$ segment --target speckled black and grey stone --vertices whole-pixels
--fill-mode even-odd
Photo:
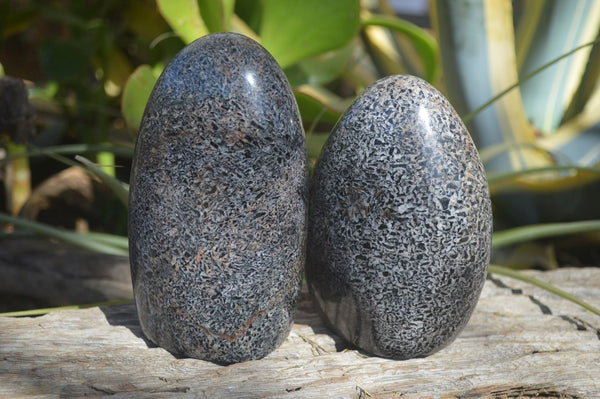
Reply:
[[[241,35],[224,33],[206,36],[185,47],[162,73],[149,99],[138,135],[131,178],[129,221],[130,254],[134,293],[142,329],[149,339],[173,353],[223,363],[231,363],[264,357],[285,340],[291,328],[296,301],[301,285],[305,252],[308,177],[304,135],[297,106],[287,79],[272,56],[256,42]]]
[[[364,91],[342,117],[331,135],[315,168],[310,193],[307,278],[316,303],[333,329],[351,343],[375,355],[399,359],[427,356],[449,344],[466,325],[479,297],[485,278],[490,255],[492,218],[488,187],[483,167],[467,130],[447,100],[425,81],[411,76],[392,76],[378,81]]]

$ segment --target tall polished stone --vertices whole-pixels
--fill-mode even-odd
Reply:
[[[142,329],[150,340],[174,353],[221,363],[229,363],[264,357],[284,341],[290,330],[303,273],[307,209],[307,164],[303,130],[296,102],[286,77],[272,56],[255,41],[239,34],[221,33],[203,37],[185,47],[165,69],[155,86],[147,105],[137,139],[130,188],[129,232],[131,267],[135,298]]]

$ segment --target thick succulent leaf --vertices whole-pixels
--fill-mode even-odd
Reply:
[[[430,82],[434,81],[438,73],[438,61],[439,51],[437,42],[427,31],[408,21],[396,17],[384,15],[366,15],[362,20],[362,24],[366,26],[382,26],[403,34],[408,38],[418,53],[419,57],[423,64],[423,77]]]
[[[200,14],[197,0],[156,0],[158,8],[161,14],[173,30],[186,44],[190,43],[196,39],[209,33],[209,31]]]
[[[359,25],[360,0],[338,0],[334,1],[312,0],[264,0],[262,3],[263,11],[261,19],[260,35],[263,45],[275,58],[283,69],[301,60],[342,46],[349,42],[357,33]]]
[[[544,5],[533,39],[523,63],[521,74],[525,75],[552,59],[596,38],[600,27],[600,2],[593,0],[584,0],[573,2],[568,2],[556,0],[547,0]],[[571,102],[584,74],[591,48],[587,47],[545,70],[521,85],[524,106],[526,110],[528,118],[543,135],[552,135],[563,118],[565,111]],[[583,82],[585,84],[594,86],[594,82]]]
[[[351,41],[346,45],[339,48],[301,61],[295,65],[301,72],[303,76],[303,83],[312,84],[322,84],[330,82],[339,76],[345,69],[353,54],[355,42]]]
[[[587,101],[584,110],[575,117],[560,126],[553,135],[541,138],[538,143],[545,148],[556,153],[561,154],[571,160],[572,164],[583,166],[589,166],[600,165],[600,113],[597,112],[600,108],[600,86],[596,86],[596,90],[592,94],[591,98]]]
[[[514,33],[511,2],[507,0],[459,0],[450,2],[439,0],[432,3],[431,17],[440,42],[442,62],[447,89],[451,102],[463,116],[518,81],[514,41]],[[534,131],[527,119],[522,103],[520,89],[516,87],[491,105],[479,113],[468,123],[468,128],[480,150],[490,146],[507,144],[512,149],[492,160],[487,166],[488,170],[496,172],[522,169],[550,164],[554,162],[537,151],[531,151],[520,143],[534,143],[536,138]]]
[[[600,89],[600,44],[596,43],[592,48],[590,52],[585,71],[580,81],[579,86],[575,92],[569,106],[565,112],[562,119],[561,124],[562,125],[576,117],[584,110],[591,99]]]
[[[399,52],[395,42],[389,31],[384,27],[373,25],[368,25],[363,27],[363,33],[365,41],[365,46],[376,64],[380,76],[409,73],[409,68],[405,65],[403,53]],[[416,72],[410,71],[410,73],[417,75]]]
[[[235,15],[241,20],[252,30],[259,33],[262,17],[262,1],[252,0],[236,0],[234,10]]]
[[[533,40],[536,29],[540,21],[546,0],[530,0],[513,3],[513,9],[515,25],[515,29],[516,51],[518,70],[522,69],[523,64]]]
[[[145,108],[147,102],[154,86],[161,72],[148,65],[142,65],[137,68],[130,76],[124,88],[121,107],[123,116],[129,126],[136,130],[139,128]]]
[[[235,4],[235,0],[198,0],[201,16],[206,26],[211,33],[216,32],[229,31],[231,28],[231,19]]]

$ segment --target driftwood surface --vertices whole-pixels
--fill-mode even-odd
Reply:
[[[480,300],[471,321],[455,342],[445,349],[427,358],[398,361],[369,356],[350,348],[324,326],[314,311],[307,295],[303,296],[292,332],[283,345],[265,359],[224,366],[204,361],[177,357],[145,340],[139,326],[133,303],[107,307],[60,311],[33,318],[0,317],[0,397],[58,397],[103,396],[124,397],[291,398],[409,398],[417,397],[466,398],[484,397],[497,398],[531,397],[600,398],[600,318],[567,301],[535,287],[504,277],[492,276],[486,283]],[[554,284],[600,307],[600,268],[567,269],[548,272],[526,272]]]

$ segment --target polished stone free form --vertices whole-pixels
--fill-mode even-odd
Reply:
[[[129,230],[131,267],[135,299],[142,329],[149,339],[173,353],[225,363],[261,358],[277,347],[287,336],[292,325],[294,310],[302,279],[306,230],[307,166],[303,132],[297,106],[288,82],[274,59],[258,43],[241,35],[224,33],[206,36],[185,47],[166,68],[156,84],[148,102],[137,139],[130,188]]]
[[[366,89],[340,119],[328,141],[315,168],[311,185],[307,258],[307,279],[316,303],[330,326],[346,340],[372,354],[399,359],[427,356],[449,344],[465,326],[478,300],[485,278],[491,247],[492,214],[486,177],[476,149],[463,123],[446,99],[435,89],[419,78],[401,75],[384,78]]]

